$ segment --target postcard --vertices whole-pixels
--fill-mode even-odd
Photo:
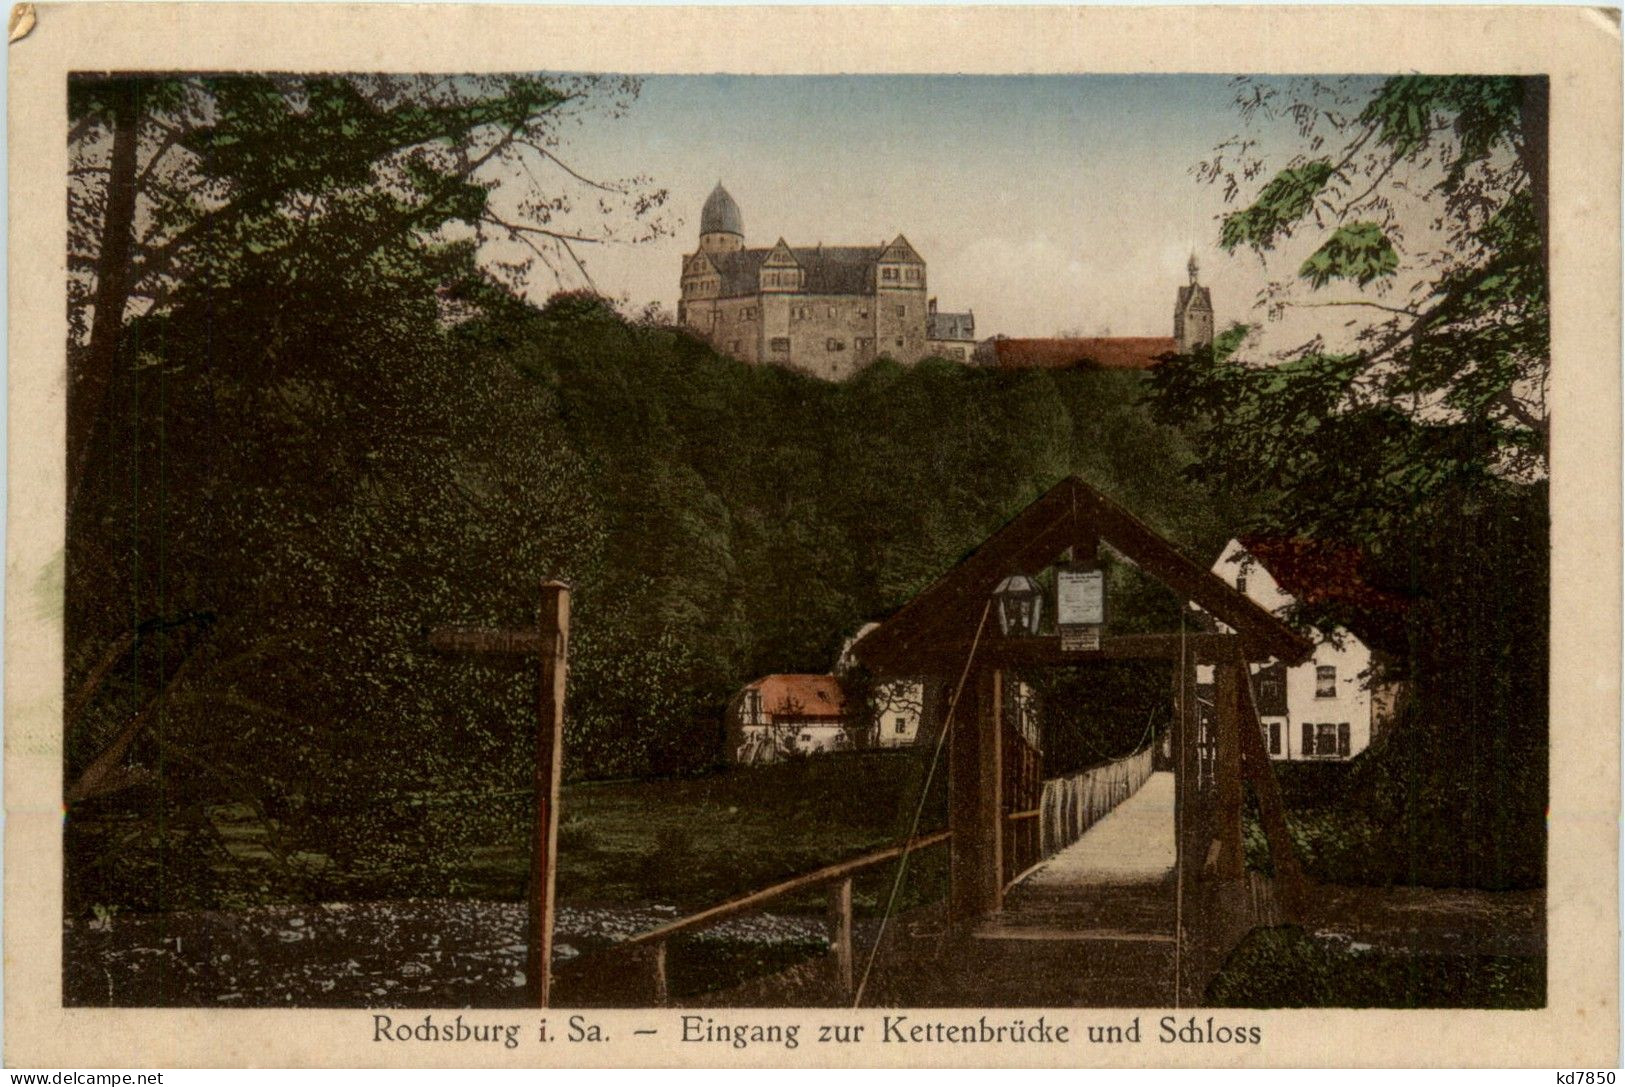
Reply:
[[[1620,76],[1618,14],[1572,8],[687,8],[21,4],[11,14],[11,251],[6,659],[6,1062],[30,1066],[1615,1066],[1619,1060]]]

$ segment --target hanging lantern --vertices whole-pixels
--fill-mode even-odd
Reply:
[[[1030,636],[1038,634],[1041,619],[1043,592],[1032,579],[1024,575],[1018,574],[1006,578],[994,589],[993,598],[997,609],[1001,632],[1006,636]]]

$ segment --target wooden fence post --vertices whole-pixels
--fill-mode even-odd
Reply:
[[[661,940],[653,945],[650,958],[652,981],[652,1004],[656,1007],[666,1006],[669,999],[669,991],[667,953],[668,946],[667,941]]]
[[[571,590],[565,582],[550,579],[542,582],[538,626],[542,644],[539,691],[538,726],[535,744],[534,785],[537,803],[537,819],[534,827],[528,915],[529,934],[526,972],[537,1007],[549,1007],[552,945],[555,915],[556,856],[561,776]]]
[[[848,877],[831,886],[828,901],[828,918],[837,992],[844,1004],[851,1000],[853,993],[853,879]]]

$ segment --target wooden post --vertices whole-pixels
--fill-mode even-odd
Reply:
[[[1217,874],[1221,880],[1240,880],[1243,874],[1242,823],[1243,794],[1242,790],[1239,685],[1246,681],[1239,671],[1247,666],[1240,661],[1226,661],[1215,665],[1215,699],[1217,718],[1217,743],[1215,773],[1216,795],[1216,835],[1218,843]]]
[[[534,826],[528,915],[529,929],[527,973],[537,1007],[549,1007],[551,958],[555,915],[556,855],[561,779],[571,589],[565,582],[550,579],[542,582],[538,621],[542,642],[534,778],[538,817]]]
[[[952,833],[950,880],[950,911],[956,925],[970,925],[999,910],[1002,900],[1002,822],[1000,753],[1002,722],[998,706],[1003,674],[994,669],[979,669],[973,677],[975,697],[970,700],[973,710],[956,712],[950,746],[949,822]]]
[[[852,905],[853,879],[848,877],[831,886],[828,903],[828,920],[837,992],[844,1005],[851,1000],[853,992],[853,910]]]
[[[1249,682],[1243,681],[1240,691],[1243,709],[1241,717],[1243,767],[1247,778],[1253,785],[1279,891],[1279,900],[1287,921],[1300,922],[1307,904],[1305,880],[1286,820],[1284,804],[1263,742],[1261,721]]]
[[[538,625],[531,630],[506,630],[472,627],[443,627],[429,633],[432,647],[444,653],[537,658],[539,665],[537,712],[533,767],[536,818],[531,831],[530,871],[527,892],[527,945],[525,977],[533,1004],[547,1008],[549,1001],[551,954],[555,911],[556,851],[561,777],[571,589],[565,582],[548,578],[541,583]]]
[[[663,940],[654,944],[650,958],[652,978],[652,1004],[656,1007],[666,1006],[669,999],[669,988],[667,972],[667,942]]]

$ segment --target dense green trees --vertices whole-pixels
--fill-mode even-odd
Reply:
[[[1414,858],[1419,880],[1493,885],[1538,883],[1543,877],[1546,788],[1548,537],[1545,390],[1550,361],[1546,267],[1545,82],[1539,78],[1407,77],[1384,80],[1239,81],[1238,101],[1248,122],[1292,124],[1300,135],[1299,149],[1271,175],[1254,136],[1244,133],[1223,144],[1202,174],[1250,203],[1223,219],[1220,243],[1287,266],[1262,298],[1271,321],[1311,312],[1322,319],[1311,339],[1271,355],[1251,328],[1234,328],[1212,350],[1161,369],[1152,381],[1157,416],[1184,429],[1201,458],[1190,474],[1200,486],[1256,496],[1253,530],[1355,543],[1370,560],[1366,576],[1412,601],[1401,633],[1385,642],[1395,671],[1413,680],[1417,701],[1385,749],[1362,766],[1356,806],[1386,830],[1391,856]],[[1330,604],[1303,610],[1302,619],[1369,631],[1372,617]]]
[[[1063,474],[1079,469],[1197,547],[1213,547],[1223,530],[1177,474],[1189,457],[1177,436],[1145,422],[1134,375],[1000,376],[943,364],[875,367],[841,387],[727,361],[681,333],[624,320],[591,296],[564,295],[535,310],[486,273],[507,264],[500,245],[556,233],[560,261],[589,233],[544,193],[513,194],[482,166],[507,153],[559,153],[547,134],[559,111],[606,88],[588,83],[242,79],[108,80],[75,83],[70,441],[65,756],[69,900],[158,906],[260,893],[270,871],[279,893],[397,893],[402,886],[449,891],[480,847],[521,834],[527,813],[531,679],[521,667],[445,659],[426,650],[426,628],[444,622],[528,624],[539,576],[564,575],[577,585],[567,767],[574,777],[661,773],[708,767],[720,753],[722,703],[742,682],[766,670],[828,669],[844,635],[905,598]],[[632,184],[604,229],[646,230],[659,196]],[[226,834],[270,856],[235,873]]]

